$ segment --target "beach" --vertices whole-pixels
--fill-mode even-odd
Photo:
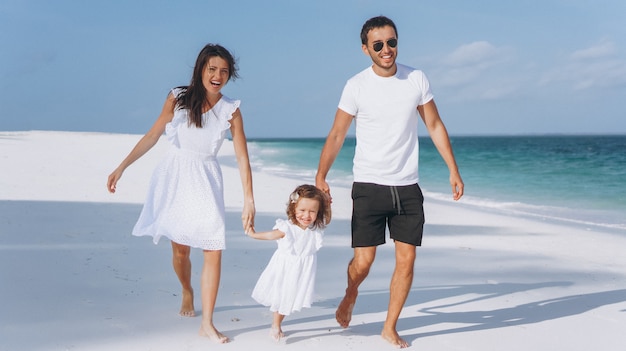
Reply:
[[[272,314],[249,297],[255,283],[277,244],[248,238],[242,231],[240,217],[242,194],[239,174],[232,160],[234,154],[231,143],[226,140],[220,154],[226,191],[227,223],[226,249],[223,254],[221,285],[214,317],[216,327],[232,340],[226,345],[217,345],[197,334],[201,319],[179,317],[180,287],[171,266],[171,248],[166,238],[156,245],[149,239],[129,235],[140,211],[151,173],[168,146],[165,138],[125,172],[114,195],[106,192],[106,178],[137,142],[141,135],[48,131],[0,132],[0,300],[0,351],[27,350],[193,350],[215,349],[298,350],[377,350],[393,348],[379,337],[387,308],[389,279],[394,265],[392,242],[380,247],[370,275],[362,285],[349,329],[341,329],[334,319],[335,309],[342,297],[346,281],[345,269],[353,253],[350,247],[350,189],[346,186],[332,186],[333,220],[325,232],[324,245],[318,256],[316,301],[312,307],[286,317],[284,324],[285,337],[278,345],[267,336]],[[626,316],[626,231],[488,210],[427,196],[425,200],[426,223],[423,246],[418,248],[413,286],[398,324],[399,334],[411,344],[410,349],[437,350],[623,350]],[[313,183],[313,178],[299,180],[253,171],[257,230],[270,230],[277,218],[283,218],[287,195],[300,183]],[[196,313],[200,314],[199,270],[203,259],[200,250],[192,251]]]

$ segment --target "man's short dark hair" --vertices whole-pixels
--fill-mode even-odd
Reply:
[[[379,28],[386,26],[391,26],[394,30],[397,38],[398,34],[397,29],[393,21],[383,15],[371,18],[365,22],[362,28],[360,36],[361,36],[361,40],[363,45],[367,45],[367,35],[372,29]]]

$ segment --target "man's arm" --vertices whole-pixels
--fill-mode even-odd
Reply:
[[[330,195],[330,190],[326,181],[326,177],[330,169],[342,147],[346,136],[353,119],[353,116],[340,109],[337,109],[333,125],[328,135],[320,156],[320,159],[316,176],[316,186],[326,193]]]
[[[432,100],[427,103],[418,107],[418,111],[422,118],[433,142],[448,168],[450,173],[450,182],[454,200],[458,200],[463,196],[464,190],[464,184],[461,178],[451,145],[447,131],[443,122],[440,117],[434,100]]]

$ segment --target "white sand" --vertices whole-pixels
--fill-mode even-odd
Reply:
[[[350,189],[333,187],[334,220],[326,231],[325,245],[319,254],[317,289],[319,298],[312,308],[289,316],[283,326],[288,337],[278,345],[267,337],[271,314],[249,297],[254,283],[275,248],[275,243],[248,239],[240,229],[241,187],[237,170],[233,166],[231,143],[225,143],[221,156],[226,186],[227,220],[227,248],[223,257],[222,282],[215,315],[215,325],[233,341],[219,346],[197,335],[201,318],[179,318],[180,288],[171,267],[170,245],[166,239],[154,246],[149,238],[130,237],[130,232],[140,210],[151,171],[167,146],[165,140],[127,170],[114,196],[106,192],[106,177],[139,139],[138,135],[28,131],[0,133],[0,350],[275,350],[379,350],[392,348],[379,337],[387,304],[387,288],[394,261],[391,243],[380,248],[373,270],[362,287],[350,329],[340,329],[334,319],[335,309],[345,288],[345,269],[352,252],[349,246]],[[463,204],[426,199],[427,222],[424,246],[419,249],[413,288],[399,322],[399,333],[417,350],[623,350],[626,340],[626,234],[486,212]],[[298,184],[314,180],[293,181],[255,172],[254,180],[257,209],[256,229],[268,229],[283,212],[287,194]],[[199,283],[200,251],[193,252],[196,310],[200,314]]]

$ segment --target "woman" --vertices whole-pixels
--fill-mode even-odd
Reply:
[[[244,198],[242,221],[244,230],[249,230],[254,224],[255,209],[252,186],[252,178],[242,118],[239,108],[240,101],[222,95],[221,90],[230,79],[238,77],[234,58],[223,46],[208,43],[199,53],[189,86],[174,88],[166,99],[161,114],[153,125],[116,169],[108,176],[107,189],[114,194],[118,182],[126,168],[152,148],[164,132],[172,145],[164,159],[155,169],[150,184],[150,190],[138,221],[133,230],[133,236],[152,236],[156,245],[162,235],[170,239],[173,251],[173,266],[182,286],[182,302],[180,315],[190,317],[195,315],[191,282],[190,248],[195,247],[203,250],[204,259],[201,277],[202,309],[202,319],[200,334],[220,343],[228,342],[228,338],[217,330],[213,324],[213,313],[219,285],[221,268],[221,252],[225,247],[225,211],[222,174],[216,156],[229,129],[231,134],[242,183]]]

